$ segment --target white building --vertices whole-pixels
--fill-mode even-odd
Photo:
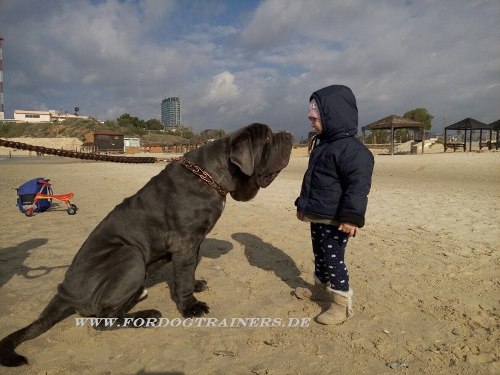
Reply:
[[[31,110],[14,110],[14,120],[19,123],[26,122],[35,123],[52,122],[56,121],[61,122],[67,119],[75,118],[84,119],[88,119],[90,116],[76,115],[66,113],[62,114],[59,113],[54,110],[41,110],[37,111]]]
[[[43,111],[21,110],[15,110],[14,113],[14,120],[17,122],[50,122],[51,120],[51,116],[49,111]]]
[[[139,148],[141,146],[139,137],[124,137],[124,146],[125,148],[130,147],[135,147]]]

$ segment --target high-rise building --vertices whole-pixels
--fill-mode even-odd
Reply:
[[[161,105],[161,122],[164,127],[177,127],[181,125],[181,110],[180,99],[177,97],[170,97],[162,100]]]

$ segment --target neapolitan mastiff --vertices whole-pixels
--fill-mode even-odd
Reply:
[[[58,288],[57,293],[40,315],[32,324],[9,335],[0,342],[0,364],[7,366],[18,366],[27,363],[27,359],[15,352],[15,348],[22,342],[39,336],[61,320],[75,312],[87,316],[118,318],[114,329],[127,319],[146,318],[159,318],[162,314],[156,310],[145,310],[131,313],[127,312],[145,295],[144,284],[146,275],[149,269],[158,263],[172,261],[174,281],[172,295],[183,317],[199,316],[209,312],[207,304],[194,298],[193,292],[203,290],[206,282],[194,279],[200,245],[220,217],[224,208],[227,192],[237,201],[248,201],[256,195],[259,189],[267,187],[288,163],[292,146],[292,136],[285,132],[273,133],[266,124],[253,124],[236,131],[228,136],[209,143],[168,164],[164,170],[150,180],[143,188],[114,208],[92,232],[77,253]],[[110,329],[99,325],[96,329]]]

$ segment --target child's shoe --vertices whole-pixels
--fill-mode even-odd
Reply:
[[[325,311],[314,319],[319,323],[327,325],[334,325],[342,323],[349,318],[353,316],[352,302],[353,292],[352,288],[346,292],[332,289],[328,287],[325,291],[328,291],[330,295],[331,306]]]
[[[311,288],[299,287],[295,288],[295,296],[300,299],[308,299],[316,301],[331,301],[331,297],[329,292],[327,290],[329,283],[322,283],[315,277],[315,284]]]

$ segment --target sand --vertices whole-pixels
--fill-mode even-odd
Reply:
[[[206,279],[210,288],[197,297],[208,303],[217,325],[229,324],[231,318],[269,318],[286,326],[266,326],[269,321],[256,320],[260,327],[183,326],[98,332],[88,326],[78,328],[72,315],[41,336],[20,345],[17,351],[29,357],[30,365],[19,369],[0,368],[2,374],[411,374],[500,374],[499,318],[499,200],[500,152],[434,153],[422,155],[377,155],[366,225],[349,243],[346,258],[354,291],[354,317],[339,327],[323,326],[308,320],[320,313],[325,305],[296,299],[291,292],[297,286],[312,283],[313,262],[308,224],[296,220],[294,204],[308,160],[304,149],[296,149],[288,166],[271,186],[262,190],[254,200],[243,204],[229,198],[224,213],[202,246],[203,258],[197,269],[197,277]],[[0,160],[0,182],[2,223],[0,230],[0,337],[28,324],[37,317],[54,293],[75,253],[91,231],[114,206],[136,191],[163,168],[165,164],[117,164],[57,158],[18,157]],[[16,186],[38,175],[51,178],[55,193],[74,192],[77,215],[69,216],[61,205],[28,219],[16,209]],[[134,309],[157,308],[173,326],[179,323],[180,315],[170,297],[172,267],[166,266],[148,279],[149,297]],[[290,323],[304,322],[303,327],[286,327]]]

